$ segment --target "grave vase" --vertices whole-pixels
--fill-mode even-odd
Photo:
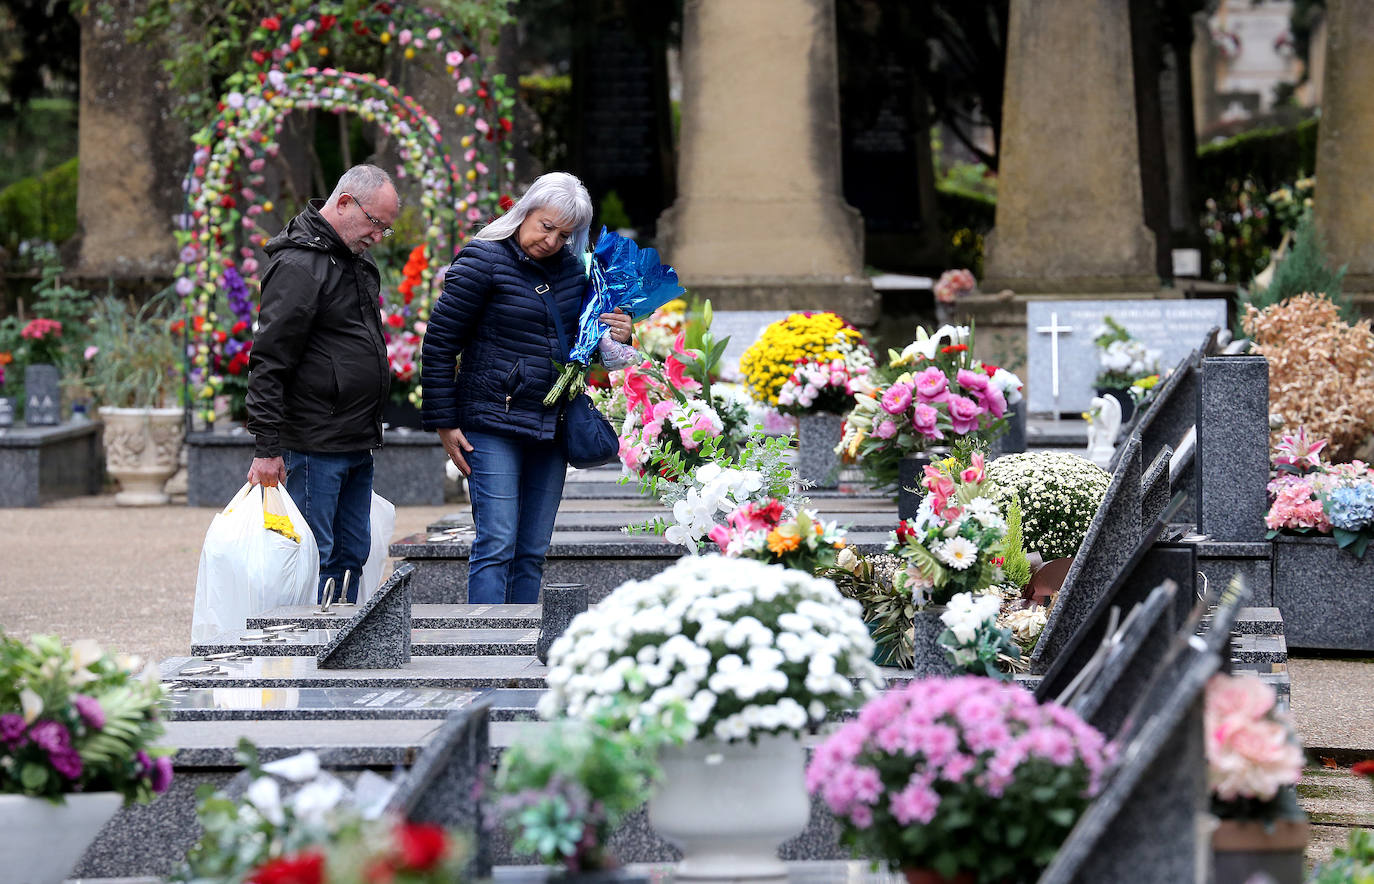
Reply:
[[[5,858],[5,879],[35,884],[58,884],[67,878],[90,843],[121,806],[124,798],[117,792],[67,793],[64,804],[56,805],[45,799],[9,794],[0,796],[0,856]]]
[[[126,408],[100,407],[99,412],[104,425],[104,442],[107,472],[120,482],[121,490],[115,497],[116,504],[128,506],[167,504],[169,499],[163,488],[178,468],[178,458],[184,435],[184,414],[180,408]]]
[[[1275,884],[1300,884],[1304,879],[1304,855],[1309,833],[1309,825],[1306,820],[1282,819],[1267,824],[1260,821],[1221,819],[1211,836],[1216,884],[1241,884],[1253,880],[1271,881]]]
[[[843,419],[840,415],[826,412],[801,414],[798,418],[798,449],[795,464],[798,477],[810,481],[813,488],[828,489],[837,487],[841,461],[840,455],[834,451],[840,441]]]
[[[942,446],[934,446],[922,451],[910,453],[904,456],[899,464],[898,511],[899,518],[904,520],[915,517],[924,493],[921,483],[924,476],[924,467],[933,462],[948,457],[950,449]]]
[[[684,854],[674,876],[680,880],[717,880],[787,876],[786,867],[778,856],[778,845],[803,831],[810,817],[810,803],[804,786],[805,751],[797,735],[765,735],[755,744],[704,739],[679,746],[664,747],[659,756],[665,779],[647,805],[650,825]]]

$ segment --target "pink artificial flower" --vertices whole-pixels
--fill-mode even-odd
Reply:
[[[900,382],[896,382],[882,395],[881,406],[888,414],[900,414],[910,406],[912,399],[912,389],[910,385]]]
[[[1273,688],[1265,684],[1256,676],[1245,675],[1233,676],[1218,674],[1209,679],[1205,696],[1205,715],[1217,720],[1235,718],[1246,720],[1257,720],[1266,715],[1274,708],[1276,700]]]
[[[985,390],[975,394],[981,406],[996,419],[1004,416],[1007,404],[1005,396],[1001,388],[994,384],[989,384]]]
[[[914,407],[912,422],[916,431],[927,438],[934,439],[943,439],[944,435],[938,426],[939,411],[931,405],[920,403]]]
[[[725,525],[717,524],[708,533],[708,538],[716,543],[721,551],[725,552],[730,544],[732,537],[730,528]]]
[[[958,385],[969,391],[980,392],[986,390],[990,384],[987,375],[966,369],[958,369],[956,376],[956,380]]]
[[[881,419],[875,426],[871,434],[873,438],[882,439],[889,439],[895,436],[898,431],[897,423],[890,419]]]
[[[952,395],[946,400],[953,431],[957,434],[964,434],[977,430],[980,417],[984,412],[981,406],[973,400],[962,396]]]
[[[940,401],[942,396],[948,389],[948,378],[942,370],[935,366],[931,366],[918,373],[915,377],[916,392],[921,402],[926,403]]]
[[[1320,452],[1328,445],[1329,439],[1309,439],[1305,427],[1300,425],[1295,433],[1284,435],[1279,444],[1275,446],[1274,464],[1276,465],[1315,469],[1321,467]]]
[[[979,483],[983,481],[984,477],[985,458],[983,452],[975,452],[971,459],[971,466],[963,470],[961,474],[961,480],[967,483]]]

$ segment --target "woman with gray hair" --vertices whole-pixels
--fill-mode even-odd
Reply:
[[[568,342],[575,340],[586,283],[585,257],[592,206],[586,187],[572,174],[557,172],[541,176],[506,214],[486,226],[458,254],[445,276],[444,291],[431,312],[422,350],[422,419],[424,428],[436,430],[452,462],[467,477],[475,530],[469,566],[468,602],[537,604],[543,568],[564,483],[566,462],[557,437],[563,401],[547,407],[541,402],[556,380],[554,365],[568,359]],[[632,331],[631,317],[618,312],[599,316],[616,342],[629,343]]]

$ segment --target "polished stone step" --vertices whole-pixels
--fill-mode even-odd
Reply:
[[[183,670],[203,668],[209,664],[201,657],[172,657],[159,666],[162,680],[193,687],[297,688],[346,684],[359,687],[476,689],[481,688],[544,688],[547,668],[531,655],[517,656],[476,655],[472,656],[415,656],[404,667],[392,669],[319,669],[314,656],[251,656],[214,662],[221,674],[185,674]]]
[[[1283,635],[1234,635],[1231,646],[1232,662],[1239,664],[1286,664],[1288,659],[1286,640]]]
[[[540,629],[541,609],[539,605],[415,604],[412,608],[412,629]],[[289,624],[310,628],[320,628],[348,620],[357,610],[356,606],[333,606],[328,614],[321,616],[317,605],[278,607],[246,620],[248,629],[259,630],[266,626],[285,625]]]
[[[518,629],[412,629],[412,656],[447,656],[534,655],[539,630],[522,628]],[[288,631],[273,634],[273,640],[248,640],[243,637],[254,633],[247,631],[230,631],[190,646],[193,657],[235,652],[264,656],[305,656],[319,654],[337,634],[337,630],[317,628]]]
[[[1255,635],[1284,635],[1283,617],[1277,607],[1248,607],[1240,609],[1233,627],[1233,632],[1238,634]]]
[[[162,715],[166,721],[263,721],[276,720],[309,721],[442,719],[480,699],[490,699],[490,721],[536,720],[535,706],[543,690],[517,689],[482,689],[472,690],[426,687],[378,688],[342,683],[326,687],[283,688],[239,687],[175,688],[169,695]]]

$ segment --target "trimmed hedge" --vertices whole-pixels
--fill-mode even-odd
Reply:
[[[1199,192],[1204,197],[1217,197],[1226,192],[1228,181],[1251,177],[1263,193],[1315,172],[1319,120],[1310,118],[1293,127],[1257,129],[1237,135],[1220,142],[1203,146],[1198,151]]]
[[[0,244],[12,250],[21,240],[37,238],[60,244],[75,235],[77,227],[78,158],[72,159],[40,175],[23,179],[0,191]]]

